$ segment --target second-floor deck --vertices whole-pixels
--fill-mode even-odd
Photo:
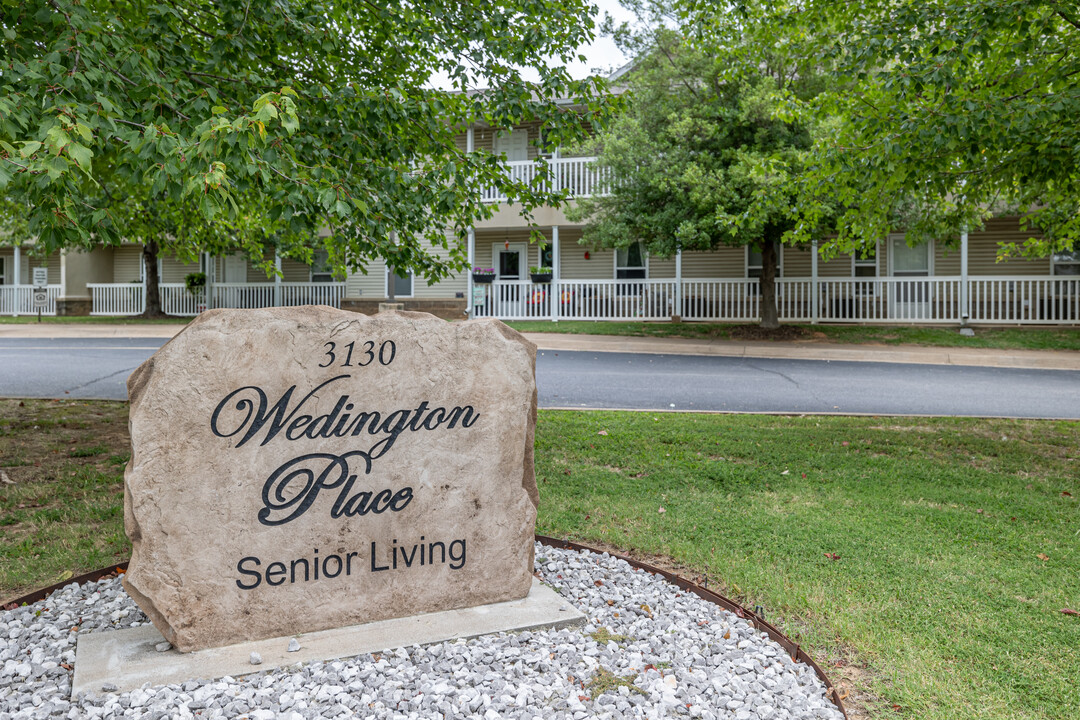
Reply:
[[[565,191],[570,197],[581,198],[604,195],[610,192],[612,177],[610,170],[596,165],[597,157],[573,157],[546,159],[548,177],[543,181],[549,184],[549,189],[556,191]],[[543,173],[543,164],[536,160],[505,162],[506,172],[515,181],[533,183]],[[482,200],[486,202],[505,202],[507,197],[494,187],[483,190]]]

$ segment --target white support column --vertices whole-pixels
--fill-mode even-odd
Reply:
[[[275,268],[274,287],[274,306],[279,308],[282,304],[282,269],[281,258],[277,248],[275,246],[275,253],[274,264]]]
[[[677,251],[675,262],[675,277],[676,281],[675,294],[675,307],[672,315],[679,317],[680,321],[682,318],[683,294],[682,271],[682,250],[680,245]]]
[[[467,247],[468,262],[469,266],[467,274],[466,307],[466,313],[470,319],[473,317],[474,305],[473,301],[474,283],[472,277],[472,270],[475,266],[475,230],[471,227],[468,232]],[[472,129],[470,126],[469,132],[470,146],[472,137]]]
[[[472,153],[475,149],[475,135],[474,128],[471,124],[467,129],[466,136],[466,151]]]
[[[552,229],[552,268],[553,276],[550,286],[551,318],[553,322],[558,322],[560,306],[560,293],[559,289],[560,269],[560,253],[559,226],[553,224]]]
[[[811,307],[811,323],[816,325],[819,321],[820,310],[819,303],[818,259],[819,260],[818,242],[815,238],[812,242],[811,275],[811,291],[810,295]]]
[[[204,252],[205,264],[205,274],[206,278],[204,287],[205,297],[205,309],[213,309],[215,273],[215,258],[208,252]]]
[[[14,274],[14,297],[13,310],[16,317],[18,317],[21,276],[21,247],[17,243],[14,247],[14,264],[13,268]]]
[[[966,327],[970,316],[969,297],[968,262],[968,233],[966,227],[961,230],[961,261],[960,306],[961,326]]]

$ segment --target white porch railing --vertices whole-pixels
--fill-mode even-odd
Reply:
[[[22,285],[18,286],[0,286],[0,315],[36,315],[38,310],[33,307],[33,287],[29,285]],[[56,300],[60,295],[61,285],[50,285],[46,287],[47,297],[47,304],[42,310],[42,315],[56,315]]]
[[[320,283],[284,282],[277,285],[273,283],[219,283],[212,286],[212,307],[238,308],[247,309],[264,307],[318,304],[339,307],[345,291],[345,283]],[[145,290],[142,284],[115,284],[87,284],[92,296],[91,315],[136,315],[145,310]],[[193,316],[207,309],[206,293],[191,294],[183,283],[160,283],[159,296],[162,310],[165,314],[177,316]]]
[[[86,284],[91,296],[91,315],[107,315],[112,316],[137,315],[143,312],[145,308],[145,286],[140,283],[116,284],[96,284]]]
[[[611,173],[609,169],[595,166],[596,157],[578,157],[553,159],[548,160],[549,176],[545,186],[555,191],[567,191],[571,197],[586,197],[607,194],[610,187]],[[503,164],[510,179],[517,182],[532,183],[540,173],[540,164],[536,161],[511,161]],[[483,189],[481,197],[484,202],[505,202],[507,197],[496,188],[491,187]]]
[[[542,319],[565,320],[667,320],[678,314],[683,320],[753,322],[760,320],[761,302],[759,279],[685,279],[680,284],[673,280],[562,280],[540,285],[519,281],[497,282],[485,287],[472,311],[474,317],[495,317],[506,320]],[[960,277],[893,277],[885,278],[818,278],[816,285],[811,278],[777,278],[776,297],[779,320],[789,322],[845,322],[960,323],[964,316]],[[967,305],[968,323],[1045,324],[1080,322],[1080,278],[969,277]]]
[[[184,283],[159,283],[159,296],[162,313],[173,316],[194,316],[206,309],[205,293],[201,291],[196,294],[190,293]]]

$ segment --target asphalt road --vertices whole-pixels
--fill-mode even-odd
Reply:
[[[559,351],[538,352],[537,379],[541,407],[801,413],[847,413],[1080,418],[1080,372],[907,364],[843,362]],[[127,375],[164,343],[164,339],[56,339],[0,338],[0,396],[125,399]]]

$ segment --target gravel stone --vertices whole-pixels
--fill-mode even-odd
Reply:
[[[737,616],[604,553],[566,551],[536,545],[536,568],[542,580],[588,617],[584,627],[488,636],[259,672],[239,679],[197,680],[118,693],[114,685],[70,699],[71,671],[78,634],[145,625],[148,621],[115,579],[67,586],[37,604],[0,612],[0,716],[3,720],[136,718],[229,718],[246,715],[254,720],[366,717],[393,720],[452,717],[577,720],[587,718],[630,720],[663,717],[686,717],[710,720],[842,720],[843,716],[827,698],[827,690],[809,666],[793,662],[783,649]],[[301,645],[292,637],[288,650]],[[252,664],[262,661],[252,652]]]

